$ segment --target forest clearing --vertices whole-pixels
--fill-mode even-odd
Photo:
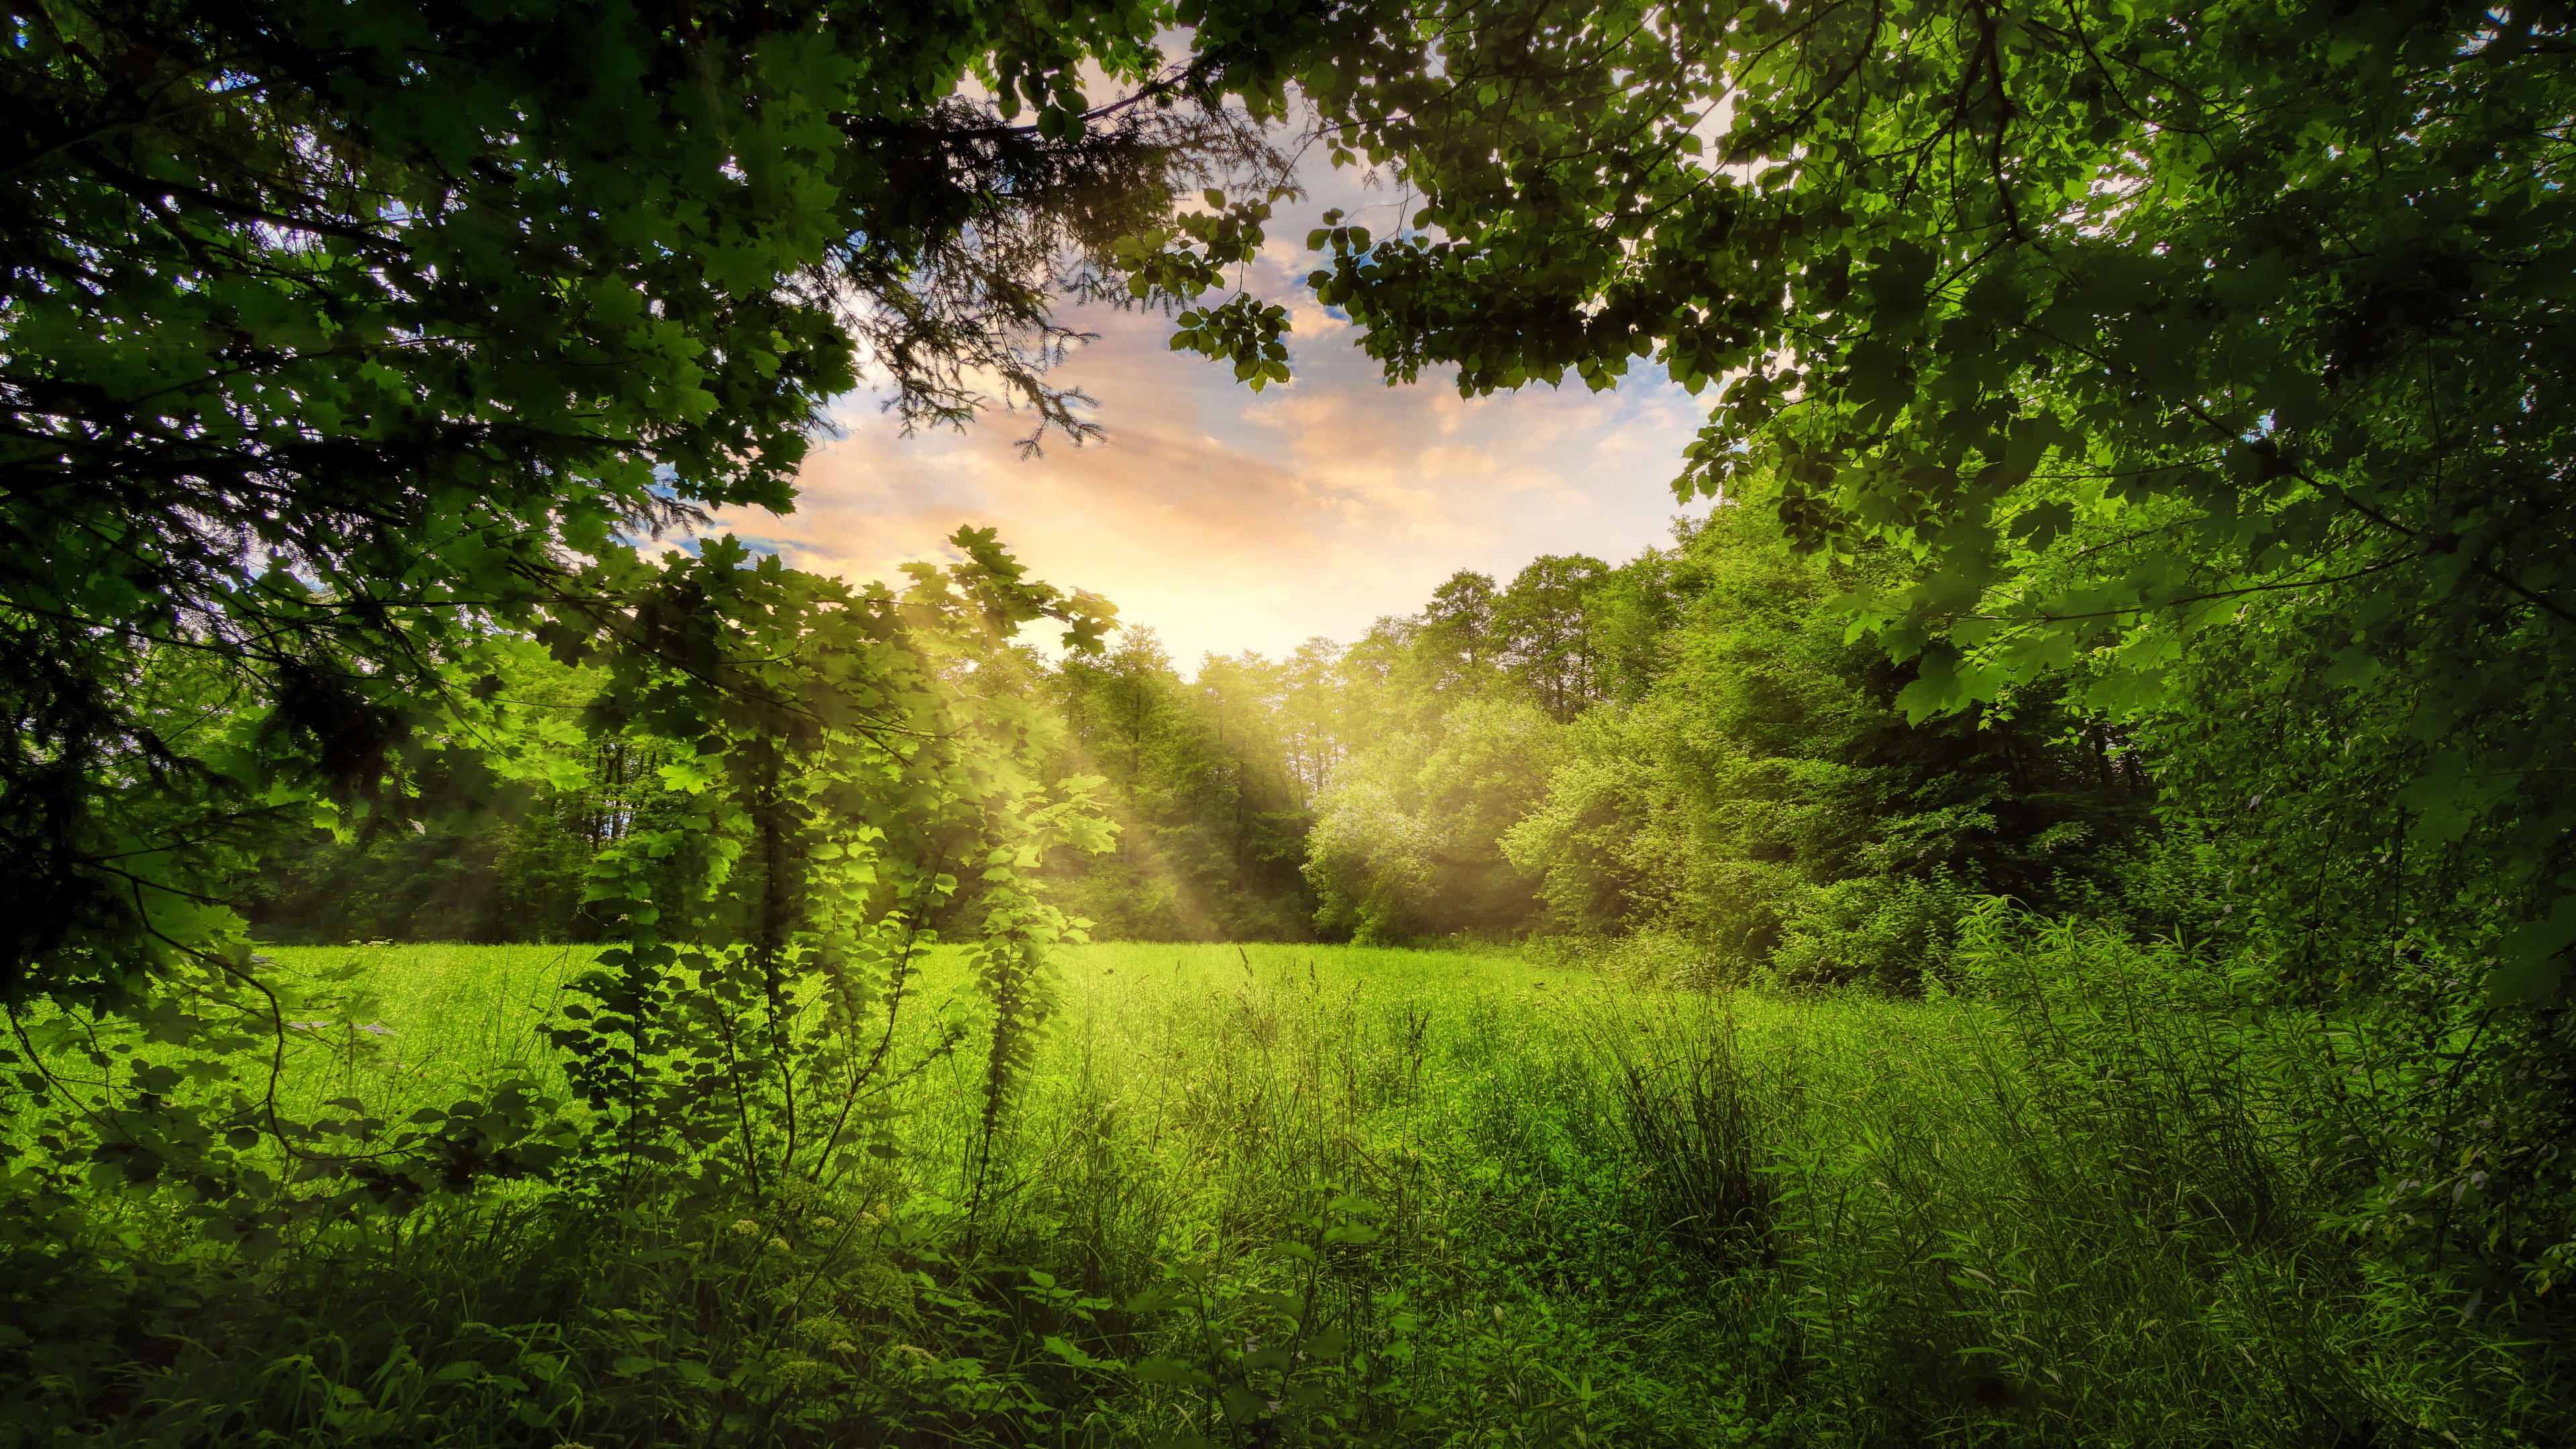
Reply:
[[[931,1449],[1613,1446],[2415,1449],[2576,1444],[2576,8],[2521,0],[15,0],[0,48],[0,1449]]]

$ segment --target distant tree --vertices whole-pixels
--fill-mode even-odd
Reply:
[[[1499,642],[1495,633],[1496,592],[1492,576],[1461,569],[1437,587],[1412,626],[1407,641],[1420,687],[1438,695],[1471,695],[1484,689],[1498,664]]]
[[[1284,666],[1280,725],[1286,745],[1287,760],[1301,809],[1310,808],[1313,800],[1349,746],[1348,680],[1343,668],[1345,651],[1331,640],[1319,637],[1306,640]]]
[[[2088,907],[2110,888],[2145,823],[2154,788],[2135,763],[2107,775],[2091,749],[2067,738],[2074,721],[2052,691],[2026,691],[2010,703],[1912,725],[1895,702],[1913,675],[1870,644],[1851,640],[1828,599],[1894,569],[1884,558],[1843,565],[1797,556],[1746,510],[1723,507],[1690,534],[1681,569],[1691,584],[1657,653],[1665,665],[1635,702],[1587,712],[1569,732],[1545,793],[1503,839],[1510,859],[1539,882],[1552,929],[1596,935],[1649,927],[1693,938],[1727,969],[1911,989],[1938,959],[1963,893],[2006,893],[2041,911]],[[1892,911],[1923,919],[1883,932],[1868,918]]]
[[[1592,599],[1611,571],[1602,562],[1588,557],[1547,555],[1532,561],[1493,603],[1490,626],[1496,658],[1505,676],[1527,697],[1558,721],[1569,721],[1602,697],[1602,672],[1594,638]]]
[[[1589,646],[1598,673],[1600,697],[1610,702],[1631,703],[1641,699],[1673,662],[1674,637],[1671,632],[1689,598],[1696,594],[1703,581],[1686,553],[1694,532],[1686,527],[1679,533],[1684,552],[1650,549],[1610,572],[1588,598],[1586,616]]]
[[[1546,715],[1521,702],[1487,697],[1460,703],[1425,727],[1398,730],[1369,742],[1342,765],[1319,804],[1304,868],[1319,897],[1316,922],[1329,935],[1372,943],[1396,943],[1453,933],[1509,938],[1527,924],[1537,904],[1533,877],[1514,867],[1501,845],[1506,832],[1543,796],[1558,747],[1558,727]]]
[[[1206,658],[1194,681],[1183,679],[1152,629],[1135,628],[1101,659],[1070,658],[1045,675],[1040,686],[1067,723],[1066,747],[1055,767],[1060,777],[1100,776],[1099,794],[1119,828],[1114,852],[1058,859],[1048,873],[1067,909],[1093,922],[1103,936],[1127,939],[1241,939],[1303,936],[1311,907],[1298,869],[1306,820],[1282,727],[1281,669],[1257,655]]]

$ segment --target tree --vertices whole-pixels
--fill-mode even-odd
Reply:
[[[1098,660],[1071,657],[1043,677],[1037,689],[1067,723],[1064,747],[1051,772],[1058,778],[1094,777],[1118,827],[1115,853],[1052,862],[1048,876],[1071,911],[1116,938],[1170,940],[1302,937],[1309,908],[1297,867],[1306,816],[1293,784],[1276,667],[1256,654],[1204,659],[1194,681],[1184,681],[1151,629],[1125,630],[1115,648]]]
[[[1643,697],[1669,665],[1670,632],[1686,600],[1697,592],[1702,581],[1685,554],[1651,548],[1611,572],[1589,599],[1586,622],[1590,649],[1598,664],[1601,693],[1605,699],[1630,704]],[[1676,526],[1676,540],[1687,549],[1694,531],[1684,520]]]
[[[987,1147],[1044,1005],[1042,952],[1065,924],[1026,875],[1050,848],[1106,846],[1084,776],[1041,781],[1050,728],[1025,691],[970,687],[1016,667],[1007,636],[1043,617],[1080,653],[1112,627],[1106,604],[1034,583],[989,532],[959,531],[957,565],[856,588],[754,560],[731,538],[647,561],[640,546],[723,505],[783,508],[823,404],[871,367],[907,425],[958,424],[1003,403],[1079,440],[1095,430],[1043,373],[1073,338],[1054,313],[1067,296],[1182,308],[1250,256],[1286,175],[1256,129],[1290,74],[1323,58],[1411,55],[1394,12],[993,4],[633,7],[574,0],[464,9],[396,0],[241,6],[44,0],[13,11],[0,61],[0,415],[0,1001],[19,1040],[41,1194],[105,1173],[188,1181],[191,1213],[252,1249],[296,1214],[353,1212],[590,1152],[622,1191],[685,1159],[744,1180],[836,1172],[853,1143],[799,1106],[880,1079],[864,1030],[900,1008],[915,946],[943,926],[963,934],[996,1026],[985,1071]],[[660,819],[611,803],[578,904],[611,946],[556,1030],[590,1110],[577,1124],[522,1086],[404,1125],[287,1117],[253,1079],[282,1061],[292,1013],[356,1012],[351,996],[261,973],[234,911],[259,850],[324,826],[345,836],[581,795],[582,757],[620,740],[658,757]],[[1243,298],[1181,313],[1175,344],[1272,374],[1284,315]],[[56,1078],[24,1034],[30,1009],[60,1029],[127,1034],[96,1077]],[[602,679],[578,716],[513,695],[534,649]],[[1193,48],[1166,66],[1157,39],[1187,19]],[[1094,106],[1086,73],[1126,92]]]
[[[1305,641],[1284,665],[1285,676],[1279,723],[1287,748],[1287,762],[1299,809],[1307,809],[1349,747],[1347,684],[1342,667],[1344,650],[1337,643],[1319,636]]]
[[[1525,924],[1537,903],[1531,884],[1504,854],[1503,836],[1543,793],[1558,743],[1555,723],[1526,704],[1495,698],[1462,701],[1428,726],[1394,731],[1369,742],[1338,769],[1317,810],[1304,868],[1320,899],[1316,920],[1324,931],[1368,943],[1397,943],[1425,936],[1460,934],[1508,936]]]
[[[1468,393],[1573,377],[1606,388],[1642,357],[1718,400],[1676,486],[1763,507],[1799,546],[1846,556],[1877,540],[1920,563],[1910,576],[1845,606],[1918,674],[1902,704],[1922,718],[2060,670],[2171,760],[2172,799],[2256,857],[2245,904],[2271,924],[2266,963],[2285,998],[2362,1019],[2422,1087],[2379,1106],[2363,1158],[2382,1183],[2369,1220],[2436,1260],[2465,1242],[2542,1288],[2576,1270],[2576,1189],[2553,1146],[2574,1129],[2565,967],[2576,918],[2576,738],[2559,725],[2576,697],[2576,526],[2564,259],[2572,233],[2564,140],[2576,83],[2568,15],[2537,5],[1792,0],[1783,5],[1450,6],[1430,22],[1436,67],[1325,94],[1324,130],[1342,153],[1390,166],[1421,205],[1385,239],[1332,219],[1318,295],[1347,310],[1392,377],[1451,362]]]
[[[474,657],[490,634],[543,628],[567,647],[613,628],[640,577],[617,557],[713,505],[784,507],[822,404],[877,367],[908,424],[959,422],[1004,399],[1077,436],[1091,430],[1042,372],[1070,337],[1051,312],[1065,294],[1186,300],[1241,251],[1259,201],[1171,219],[1176,195],[1229,174],[1266,189],[1280,174],[1228,93],[1274,93],[1278,38],[1258,16],[1204,15],[1199,52],[1167,68],[1154,44],[1160,12],[993,4],[621,7],[570,0],[485,11],[387,1],[239,6],[46,3],[14,10],[0,67],[9,164],[0,214],[0,409],[0,692],[0,991],[119,999],[221,926],[220,902],[261,830],[301,825],[317,797],[349,819],[399,799],[488,668]],[[1094,107],[1076,81],[1090,64],[1131,94]]]
[[[1588,557],[1547,555],[1526,566],[1493,605],[1491,628],[1502,670],[1524,694],[1557,721],[1569,720],[1602,697],[1602,673],[1593,632],[1592,597],[1610,572],[1602,562]]]
[[[2095,904],[2131,851],[2150,789],[2141,772],[2102,773],[2091,751],[2068,739],[2069,713],[2048,688],[1913,725],[1894,704],[1914,672],[1850,637],[1829,598],[1898,572],[1883,555],[1850,562],[1797,556],[1745,509],[1723,506],[1689,534],[1684,554],[1692,586],[1660,651],[1666,663],[1635,702],[1591,709],[1570,729],[1544,795],[1503,838],[1512,861],[1539,882],[1554,929],[1595,936],[1646,928],[1687,938],[1710,967],[1739,979],[1767,975],[1809,983],[1856,980],[1905,991],[1939,968],[1966,892],[2004,894],[2043,912]]]
[[[1415,668],[1420,671],[1423,684],[1435,694],[1473,694],[1484,688],[1499,662],[1500,642],[1495,633],[1497,595],[1492,576],[1461,569],[1436,588],[1420,615],[1412,621],[1407,641]]]

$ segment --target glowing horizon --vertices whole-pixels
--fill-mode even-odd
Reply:
[[[1541,387],[1463,400],[1448,373],[1391,389],[1352,342],[1351,324],[1319,308],[1297,280],[1313,263],[1292,244],[1275,239],[1245,277],[1254,292],[1291,307],[1293,382],[1256,395],[1233,381],[1230,367],[1168,350],[1166,317],[1101,308],[1073,308],[1066,321],[1099,337],[1071,355],[1053,379],[1091,394],[1107,440],[1081,449],[1054,437],[1034,460],[1016,454],[1026,415],[997,414],[964,431],[903,437],[869,392],[845,398],[834,416],[843,436],[818,444],[803,470],[797,511],[724,510],[715,525],[802,568],[853,578],[892,578],[905,560],[954,557],[941,541],[959,525],[992,526],[1039,579],[1108,597],[1127,626],[1151,626],[1186,673],[1207,653],[1283,656],[1314,635],[1350,643],[1379,616],[1417,611],[1436,584],[1461,567],[1507,579],[1540,554],[1585,553],[1616,563],[1668,540],[1677,506],[1667,486],[1704,415],[1699,404],[1647,365],[1611,393]],[[1386,199],[1327,176],[1272,229],[1274,238],[1299,237],[1327,205],[1385,211]]]

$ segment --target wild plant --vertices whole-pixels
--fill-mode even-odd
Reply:
[[[1750,1058],[1738,1023],[1724,1002],[1700,1002],[1601,1023],[1595,1036],[1609,1065],[1639,1177],[1634,1187],[1648,1214],[1648,1227],[1659,1239],[1684,1245],[1720,1274],[1761,1258],[1767,1248],[1773,1218],[1772,1181],[1767,1168],[1781,1129],[1778,1095],[1788,1090],[1777,1064],[1767,1074]]]
[[[2437,1325],[2428,1314],[2390,1302],[2326,1211],[2335,1201],[2334,1161],[2319,1146],[2314,1105],[2327,1090],[2316,1022],[2238,999],[2224,971],[2170,944],[2141,944],[2097,927],[2033,919],[1997,902],[1962,922],[1957,997],[1927,1016],[1883,1015],[1869,1037],[1818,1046],[1840,1121],[1808,1117],[1776,1158],[1785,1309],[1804,1343],[1801,1395],[1854,1443],[1948,1436],[2009,1442],[2209,1443],[2536,1442],[2493,1427],[2551,1422],[2532,1383],[2468,1366],[2504,1351],[2504,1337],[2442,1330],[2463,1356],[2454,1370],[2402,1383],[2364,1366],[2418,1360]]]
[[[589,729],[657,740],[681,809],[627,831],[594,865],[591,903],[616,932],[547,1034],[564,1059],[569,1104],[517,1082],[395,1121],[356,1087],[356,1062],[379,1048],[355,970],[325,975],[295,996],[228,961],[205,956],[202,991],[169,990],[109,1033],[76,1011],[16,1020],[22,1091],[34,1093],[34,1159],[9,1140],[12,1195],[109,1220],[193,1219],[174,1244],[165,1224],[127,1251],[287,1292],[300,1276],[459,1218],[440,1199],[501,1177],[548,1183],[536,1241],[626,1252],[628,1270],[680,1255],[722,1266],[735,1224],[779,1257],[748,1251],[740,1273],[699,1272],[675,1300],[666,1274],[606,1271],[602,1283],[652,1298],[615,1309],[677,1324],[703,1311],[754,1334],[760,1346],[668,1360],[692,1415],[766,1414],[760,1394],[830,1367],[779,1369],[805,1299],[784,1259],[812,1254],[815,1284],[876,1272],[855,1223],[895,1210],[861,1188],[896,1150],[889,1094],[928,1059],[957,1050],[962,1026],[900,1048],[917,953],[961,925],[988,1016],[974,1179],[983,1184],[1051,1000],[1044,952],[1070,928],[1025,879],[1048,848],[1106,840],[1081,780],[1038,784],[1046,721],[1014,690],[989,699],[972,688],[976,668],[1009,668],[1005,631],[1047,613],[1083,621],[980,536],[970,564],[920,571],[903,595],[796,574],[724,540],[640,577],[631,597],[565,604],[585,617],[557,641],[568,650],[606,640]],[[301,1121],[285,1111],[288,1054],[336,1043],[343,1090]],[[371,1368],[359,1352],[320,1400],[261,1389],[254,1399],[299,1422],[356,1412],[336,1397]],[[940,1291],[979,1300],[971,1227],[967,1254]],[[42,1344],[0,1342],[13,1367],[38,1367]],[[74,1429],[101,1400],[74,1394],[58,1422]],[[78,1270],[111,1272],[112,1252]],[[830,1217],[837,1233],[794,1228]]]

